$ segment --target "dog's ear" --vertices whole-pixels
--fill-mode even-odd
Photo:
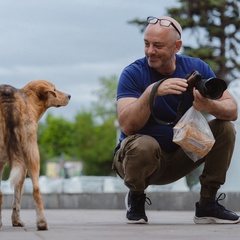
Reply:
[[[57,97],[56,93],[54,92],[56,91],[47,91],[55,97]]]
[[[37,95],[39,99],[40,100],[41,100],[45,101],[47,98],[47,92],[45,91],[41,91],[37,93]]]
[[[57,97],[56,93],[54,91],[50,90],[46,90],[44,91],[40,91],[38,94],[39,101],[40,100],[44,100],[42,101],[47,100],[48,96],[48,92],[49,93],[55,97]]]

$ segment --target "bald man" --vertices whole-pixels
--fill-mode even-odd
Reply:
[[[198,71],[204,79],[216,77],[211,68],[203,60],[179,54],[182,44],[182,28],[177,21],[167,16],[157,17],[147,17],[148,24],[144,34],[144,47],[145,57],[137,60],[123,69],[119,80],[117,94],[117,114],[121,132],[119,142],[114,153],[113,167],[129,189],[126,199],[127,212],[126,217],[127,223],[147,223],[148,219],[145,212],[145,202],[151,203],[150,199],[146,197],[145,190],[150,185],[163,185],[177,181],[204,163],[204,170],[199,178],[201,185],[200,198],[196,205],[194,222],[198,224],[215,223],[239,223],[240,219],[238,215],[224,208],[218,201],[226,197],[224,193],[217,195],[220,186],[224,184],[228,168],[230,164],[235,142],[235,132],[234,125],[230,122],[237,119],[237,104],[226,89],[221,98],[215,100],[203,97],[198,90],[189,91],[186,77],[194,70]],[[195,162],[190,159],[181,148],[172,141],[173,135],[173,128],[179,119],[178,115],[183,115],[192,105],[198,110],[212,115],[215,118],[208,123],[215,138],[215,144],[209,153],[203,158]],[[154,101],[151,112],[150,95]]]

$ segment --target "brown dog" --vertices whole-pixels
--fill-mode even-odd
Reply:
[[[31,178],[33,185],[33,197],[36,205],[37,225],[38,230],[48,230],[47,222],[44,216],[42,200],[38,183],[40,166],[40,159],[37,141],[37,129],[39,120],[46,110],[50,107],[58,107],[67,105],[71,96],[68,94],[58,91],[52,83],[44,80],[37,80],[29,83],[20,90],[8,85],[0,85],[0,183],[1,185],[2,173],[5,164],[9,162],[11,167],[10,180],[11,185],[14,187],[14,198],[12,216],[12,226],[25,226],[20,217],[20,208],[22,193],[22,188],[27,172]],[[2,224],[1,210],[2,204],[2,193],[0,189],[0,228]]]

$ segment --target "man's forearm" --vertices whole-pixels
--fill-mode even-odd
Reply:
[[[141,95],[141,97],[137,99],[127,100],[125,100],[130,102],[123,108],[122,109],[118,108],[118,120],[121,128],[123,132],[127,135],[131,135],[136,133],[145,125],[149,118],[150,114],[149,102],[150,90],[152,88],[147,88],[145,92]],[[125,101],[124,99],[119,99],[120,103],[119,106],[123,105],[122,104],[121,102]]]

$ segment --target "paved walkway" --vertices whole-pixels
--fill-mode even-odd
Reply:
[[[194,212],[190,211],[155,211],[149,210],[147,213],[149,219],[149,223],[145,225],[134,225],[125,223],[125,211],[121,210],[53,210],[49,209],[45,210],[45,215],[48,221],[49,227],[49,231],[37,231],[35,223],[35,210],[21,210],[22,219],[27,225],[23,228],[18,227],[14,229],[11,225],[11,210],[7,210],[3,209],[2,214],[2,219],[3,225],[0,231],[0,238],[3,240],[15,240],[19,239],[30,240],[54,240],[52,239],[61,240],[121,240],[145,240],[149,239],[176,240],[180,239],[185,240],[204,240],[212,239],[223,240],[240,239],[240,224],[208,225],[197,225],[192,222]]]

